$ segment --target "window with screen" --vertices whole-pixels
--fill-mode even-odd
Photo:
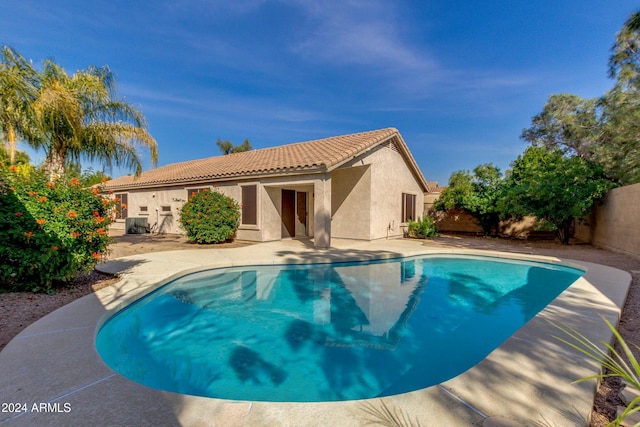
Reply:
[[[405,223],[411,220],[416,220],[416,195],[404,193],[402,195],[402,222]]]
[[[246,186],[242,186],[242,217],[241,215],[243,225],[257,225],[257,185],[248,185]]]

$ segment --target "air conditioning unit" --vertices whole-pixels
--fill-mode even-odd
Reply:
[[[125,219],[125,229],[127,234],[145,234],[147,231],[147,218],[143,217],[129,217]]]

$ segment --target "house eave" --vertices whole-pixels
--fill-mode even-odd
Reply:
[[[107,185],[102,188],[103,191],[122,191],[152,189],[180,186],[194,186],[215,183],[234,181],[257,180],[257,179],[286,177],[310,175],[318,174],[327,172],[327,168],[323,165],[303,168],[302,167],[266,172],[262,171],[258,172],[240,173],[227,175],[209,176],[194,178],[169,180],[137,184],[134,183],[111,186]]]

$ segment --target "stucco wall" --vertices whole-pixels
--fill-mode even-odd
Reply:
[[[178,221],[181,208],[186,202],[189,189],[197,189],[206,188],[219,191],[241,203],[243,185],[257,185],[257,225],[240,225],[235,237],[241,240],[262,241],[277,240],[281,238],[281,192],[283,188],[307,193],[307,232],[309,236],[313,236],[314,217],[313,212],[313,185],[309,183],[309,177],[292,176],[269,179],[220,182],[190,186],[178,186],[117,192],[116,194],[127,194],[127,203],[128,217],[145,217],[153,233],[171,233],[180,234],[184,232]],[[115,221],[111,228],[125,230],[125,219]],[[147,207],[146,211],[141,210],[142,205]]]
[[[433,208],[434,203],[439,199],[441,193],[426,193],[424,196],[424,212],[426,213],[430,212]]]
[[[331,172],[331,214],[332,222],[331,226],[332,238],[370,239],[371,212],[369,208],[371,199],[371,172],[370,165],[362,165],[343,168]]]
[[[179,222],[180,211],[187,199],[188,189],[204,188],[213,189],[213,185],[198,185],[200,186],[178,187],[168,187],[160,189],[138,190],[133,190],[124,192],[127,196],[127,205],[128,217],[135,217],[146,218],[149,226],[152,232],[160,233],[179,234],[184,232]],[[239,199],[240,189],[236,184],[225,184],[216,186],[217,190],[237,200]],[[113,227],[116,229],[125,229],[125,220],[117,220]],[[142,211],[141,207],[147,207],[146,211]],[[119,191],[115,194],[121,194]]]
[[[391,237],[402,237],[406,228],[401,221],[402,209],[402,193],[414,194],[416,198],[416,216],[423,216],[424,191],[414,177],[401,154],[384,143],[370,152],[364,161],[372,164],[371,179],[372,194],[371,199],[371,231],[370,240]]]
[[[591,217],[577,222],[576,227],[576,237],[597,246],[638,257],[640,257],[640,222],[639,218],[640,208],[640,183],[610,190],[600,203],[595,204]]]
[[[370,240],[403,236],[405,226],[401,223],[403,193],[416,195],[416,216],[423,216],[424,191],[416,180],[402,156],[390,143],[378,146],[332,172],[332,236],[338,238],[346,238]]]

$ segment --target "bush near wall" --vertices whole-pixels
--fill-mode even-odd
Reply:
[[[107,234],[107,229],[112,220],[114,201],[101,195],[99,189],[81,188],[79,179],[63,177],[50,181],[46,174],[27,165],[16,167],[0,166],[0,254],[0,290],[19,291],[52,292],[55,285],[73,280],[80,272],[89,272],[106,252],[110,239]]]
[[[409,237],[416,238],[429,238],[438,236],[438,232],[436,226],[434,218],[429,216],[425,216],[425,217],[416,221],[410,220],[408,222],[408,226],[407,233]]]
[[[233,238],[239,225],[240,215],[240,208],[238,203],[233,199],[217,191],[212,191],[205,190],[192,196],[181,209],[180,222],[186,233],[188,240],[202,244],[221,243],[229,240]]]

